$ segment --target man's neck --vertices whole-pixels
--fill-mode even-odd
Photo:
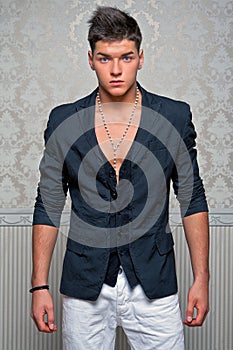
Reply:
[[[120,102],[129,103],[135,103],[136,93],[136,81],[134,86],[124,94],[123,95],[119,95],[115,94],[114,95],[109,93],[100,86],[99,87],[99,91],[101,102],[102,103]],[[138,94],[141,95],[141,93]]]

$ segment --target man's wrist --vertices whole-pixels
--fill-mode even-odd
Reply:
[[[43,285],[39,285],[34,287],[29,290],[30,293],[32,293],[36,291],[43,290],[49,290],[49,285],[45,284]]]
[[[206,273],[199,274],[194,277],[194,281],[197,283],[204,284],[209,284],[210,276],[209,272],[204,272]]]

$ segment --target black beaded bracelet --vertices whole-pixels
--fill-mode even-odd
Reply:
[[[46,289],[49,290],[49,285],[43,285],[41,286],[37,286],[33,288],[30,289],[29,292],[32,293],[35,291],[40,290]]]

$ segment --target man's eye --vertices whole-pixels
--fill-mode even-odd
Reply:
[[[109,59],[105,57],[104,57],[99,60],[104,63],[105,63],[109,61]]]
[[[130,57],[125,57],[122,59],[126,62],[129,62],[133,59]]]

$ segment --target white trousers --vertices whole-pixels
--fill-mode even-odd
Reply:
[[[146,297],[140,285],[138,285],[133,289],[131,289],[125,275],[123,270],[118,276],[117,283],[114,288],[104,284],[100,294],[96,301],[87,301],[63,296],[63,350],[114,350],[116,329],[117,325],[122,326],[126,335],[130,346],[132,350],[184,350],[184,345],[183,328],[177,294],[164,298],[151,300]]]

